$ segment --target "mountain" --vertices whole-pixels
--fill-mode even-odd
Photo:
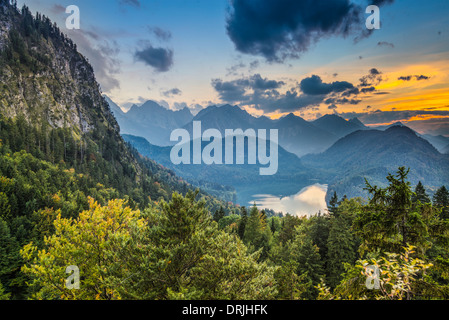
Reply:
[[[127,113],[123,113],[117,105],[110,100],[111,107],[120,125],[122,133],[137,136],[143,137],[153,145],[166,146],[175,144],[170,141],[170,135],[173,130],[179,128],[184,128],[192,135],[192,121],[201,121],[203,130],[217,129],[224,135],[226,129],[267,129],[278,129],[279,137],[279,144],[287,151],[300,157],[310,153],[319,153],[325,150],[342,137],[354,131],[367,129],[362,122],[356,118],[349,121],[335,115],[325,116],[313,122],[309,122],[294,114],[290,114],[279,119],[275,120],[263,116],[255,117],[239,107],[230,105],[216,106],[210,106],[202,110],[194,117],[187,107],[179,111],[171,111],[150,100],[141,106],[134,105]]]
[[[148,101],[140,106],[134,104],[127,113],[123,112],[120,107],[107,97],[105,97],[111,107],[111,109],[120,125],[121,133],[142,136],[155,145],[166,146],[171,144],[170,139],[170,135],[173,130],[182,127],[193,119],[193,116],[188,108],[176,111],[170,110],[163,107],[153,101]]]
[[[381,130],[385,130],[392,127],[397,126],[405,126],[402,122],[398,121],[396,122],[395,122],[389,125],[385,125],[381,126],[369,127],[372,129]]]
[[[434,135],[427,134],[423,134],[422,137],[429,141],[434,147],[442,153],[444,154],[445,153],[445,149],[449,144],[449,138],[441,135],[434,136]]]
[[[353,118],[349,120],[348,121],[352,123],[361,128],[366,129],[368,128],[356,117]]]
[[[293,114],[289,114],[275,122],[274,126],[279,129],[279,136],[280,144],[288,151],[300,156],[311,153],[317,153],[321,152],[332,145],[338,138],[337,136],[316,126],[300,117]]]
[[[124,116],[119,109],[102,95],[92,67],[84,56],[78,52],[76,44],[62,33],[60,29],[45,16],[38,14],[34,17],[26,6],[19,10],[8,2],[1,0],[0,5],[0,131],[1,145],[14,153],[24,150],[37,159],[60,165],[61,170],[71,170],[87,179],[84,183],[86,196],[99,185],[115,189],[118,197],[128,195],[133,203],[146,204],[148,197],[168,199],[173,191],[185,192],[190,187],[171,171],[164,168],[151,160],[143,158],[122,139],[116,118],[120,119]],[[187,115],[184,110],[181,115]]]
[[[363,190],[365,177],[373,184],[385,185],[387,173],[394,173],[398,167],[403,166],[411,168],[409,178],[412,184],[417,184],[419,180],[430,189],[444,185],[449,179],[449,162],[447,158],[439,153],[428,141],[420,137],[412,130],[405,126],[393,126],[384,131],[378,130],[369,130],[357,131],[339,140],[331,147],[321,154],[302,157],[303,165],[318,169],[326,170],[331,192],[335,189],[340,196],[345,194],[349,197],[367,195]]]
[[[249,129],[278,129],[279,139],[279,145],[289,152],[298,156],[302,156],[309,153],[317,153],[323,151],[334,143],[339,137],[327,131],[317,127],[311,123],[293,114],[288,115],[276,120],[273,120],[264,116],[260,117],[255,117],[251,115],[237,106],[225,105],[223,106],[211,106],[202,110],[196,115],[192,121],[201,121],[203,129],[218,129],[223,135],[226,129],[240,129],[244,130]],[[191,133],[192,124],[188,123],[183,127]]]
[[[248,163],[248,156],[246,152],[243,164],[237,164],[235,159],[236,151],[234,145],[234,160],[232,165],[220,164],[208,165],[203,163],[201,164],[184,164],[174,165],[170,158],[172,147],[162,147],[153,145],[143,138],[124,134],[123,138],[139,151],[141,154],[154,160],[166,167],[174,170],[176,174],[182,177],[191,183],[202,186],[207,182],[217,185],[223,185],[232,187],[239,191],[237,195],[236,201],[241,204],[247,204],[253,194],[246,194],[246,190],[254,191],[257,193],[264,193],[277,194],[281,196],[286,196],[295,193],[309,183],[310,180],[318,178],[319,174],[318,170],[311,170],[303,166],[300,159],[295,155],[285,150],[281,147],[278,147],[278,171],[275,175],[269,176],[264,176],[260,175],[259,169],[269,165],[261,165],[258,160],[254,165]],[[222,154],[224,159],[225,153],[225,145],[223,141],[222,146]],[[192,159],[193,148],[191,140],[190,159]],[[267,151],[267,155],[272,154],[268,143]],[[202,142],[202,152],[208,143]],[[208,190],[210,194],[214,194],[214,190]]]
[[[449,154],[449,144],[444,148],[442,149],[441,153],[445,154]]]
[[[417,135],[425,139],[435,147],[439,152],[444,153],[443,149],[449,144],[449,138],[442,135],[420,134],[417,132],[413,130]],[[397,126],[406,126],[402,123],[400,122],[396,122],[390,125],[373,127],[373,129],[381,130],[385,130],[392,127]]]
[[[316,127],[320,128],[329,132],[333,134],[339,138],[341,138],[355,131],[360,130],[367,129],[358,119],[353,119],[352,121],[348,121],[341,117],[332,113],[331,115],[326,115],[312,122]]]

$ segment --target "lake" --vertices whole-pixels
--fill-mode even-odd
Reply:
[[[327,205],[325,199],[328,186],[323,184],[316,183],[303,188],[297,193],[293,195],[282,197],[266,194],[259,194],[253,195],[252,200],[247,204],[250,205],[256,204],[260,210],[266,208],[279,212],[287,213],[298,216],[309,216],[317,214],[318,212],[327,213]]]

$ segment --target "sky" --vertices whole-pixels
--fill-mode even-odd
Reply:
[[[276,118],[292,113],[309,120],[334,113],[346,118],[357,117],[367,125],[391,124],[399,120],[421,133],[441,134],[449,136],[449,0],[277,0],[26,0],[19,0],[18,5],[26,4],[33,13],[37,11],[49,17],[77,44],[79,51],[89,59],[104,93],[124,109],[151,99],[172,110],[188,107],[195,113],[208,106],[226,104],[238,105],[254,115]],[[368,30],[365,23],[370,14],[365,12],[368,5],[377,5],[380,11],[380,29]],[[66,29],[66,19],[71,15],[65,11],[69,5],[77,5],[80,11],[80,30]]]

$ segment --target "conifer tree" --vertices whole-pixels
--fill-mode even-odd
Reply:
[[[243,239],[246,226],[248,218],[247,210],[246,207],[243,206],[241,209],[241,218],[238,227],[238,234],[241,240],[242,239]]]
[[[441,186],[435,193],[433,197],[433,205],[438,208],[442,210],[441,211],[440,217],[443,219],[449,219],[449,192],[445,186]]]
[[[431,202],[430,198],[427,194],[425,189],[421,182],[420,180],[415,188],[415,190],[411,197],[413,203],[417,203],[417,201],[420,201],[421,204],[426,204]]]
[[[329,203],[328,210],[330,215],[335,215],[338,207],[338,197],[336,191],[334,191],[333,195],[329,201]]]
[[[213,220],[217,222],[217,223],[225,216],[225,212],[222,205],[221,207],[220,205],[220,209],[215,211],[214,215],[213,216]]]

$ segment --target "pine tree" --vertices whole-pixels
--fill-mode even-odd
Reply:
[[[220,205],[220,209],[215,211],[214,215],[213,216],[213,220],[217,222],[217,223],[225,216],[225,212],[222,205],[221,207]]]
[[[360,237],[363,241],[361,251],[367,250],[374,251],[377,249],[388,252],[399,252],[405,247],[412,245],[422,249],[428,245],[428,225],[424,222],[425,216],[420,213],[418,208],[412,205],[411,197],[412,191],[407,176],[410,170],[401,166],[395,174],[390,174],[386,177],[390,184],[385,188],[380,188],[376,186],[372,186],[366,181],[367,186],[366,189],[372,195],[368,205],[363,207],[361,214],[357,215],[354,227]]]
[[[241,209],[241,219],[239,223],[238,230],[238,234],[241,240],[242,239],[243,241],[246,226],[248,218],[246,207],[243,206]]]
[[[329,202],[328,210],[330,215],[335,215],[337,211],[338,205],[338,197],[336,191],[334,191],[334,193]]]
[[[354,264],[356,257],[356,246],[354,237],[350,230],[351,225],[346,217],[340,216],[340,217],[333,219],[330,229],[328,241],[327,264],[328,284],[333,288],[335,288],[341,280],[341,275],[345,272],[344,263]]]
[[[421,204],[426,204],[431,202],[430,198],[427,194],[425,189],[421,182],[420,180],[415,188],[415,190],[411,197],[411,199],[413,203],[417,203],[418,200],[419,202],[420,200]]]
[[[304,296],[307,299],[315,299],[318,294],[318,290],[314,287],[319,284],[324,276],[323,262],[319,253],[319,249],[313,242],[307,234],[307,230],[305,233],[298,233],[295,238],[290,247],[292,258],[298,265],[296,273],[301,276],[304,276],[305,281],[311,283],[312,285],[308,291]]]
[[[262,253],[260,257],[261,261],[265,260],[268,256],[272,234],[270,228],[267,227],[267,224],[262,213],[258,209],[255,204],[251,209],[247,224],[246,225],[244,236],[244,243],[251,247],[254,251],[258,250],[262,248]]]
[[[440,217],[443,219],[449,219],[449,192],[445,186],[441,186],[435,193],[433,197],[433,205],[438,208],[441,209]]]

